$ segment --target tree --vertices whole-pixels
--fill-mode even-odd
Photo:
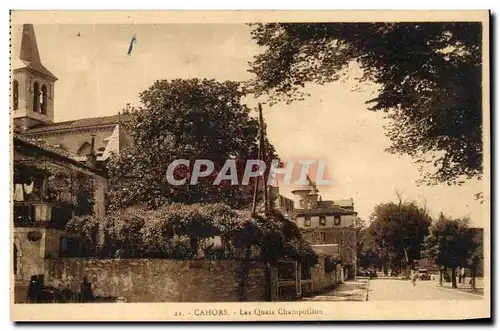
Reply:
[[[266,50],[255,57],[250,70],[256,77],[250,84],[250,88],[256,95],[269,94],[271,103],[284,100],[288,102],[304,98],[302,90],[306,83],[323,84],[342,79],[351,65],[355,62],[364,72],[358,81],[370,81],[380,86],[377,97],[366,101],[373,106],[369,110],[390,112],[387,117],[391,120],[386,132],[392,143],[388,152],[409,155],[419,164],[422,175],[422,182],[460,184],[463,178],[480,178],[482,173],[482,47],[482,23],[469,22],[419,23],[283,23],[255,24],[251,37]],[[436,170],[429,173],[428,164]]]
[[[484,252],[482,242],[481,243],[477,242],[473,242],[475,243],[475,247],[472,252],[468,260],[468,266],[470,267],[471,273],[471,281],[472,289],[476,291],[476,279],[477,273],[479,266],[482,262],[484,257]]]
[[[372,238],[371,239],[369,235],[368,228],[364,228],[357,235],[357,263],[358,267],[366,269],[374,266],[377,268],[383,268],[384,266],[382,260],[375,250]]]
[[[376,206],[370,218],[371,222],[367,230],[365,242],[367,248],[373,251],[382,261],[385,269],[389,264],[394,269],[398,269],[401,262],[405,261],[405,264],[412,265],[414,260],[420,259],[421,255],[421,246],[425,237],[428,233],[428,229],[431,223],[431,218],[424,209],[418,206],[413,202],[405,202],[401,201],[400,203],[383,203]]]
[[[257,159],[257,140],[258,124],[256,120],[249,116],[249,108],[240,102],[243,95],[239,83],[197,79],[183,80],[178,79],[170,81],[157,81],[148,89],[140,94],[142,106],[138,108],[128,106],[124,111],[125,127],[132,140],[131,145],[112,159],[108,165],[110,181],[109,200],[111,209],[118,209],[137,204],[143,204],[154,209],[166,203],[179,202],[193,203],[198,202],[224,202],[235,208],[243,208],[251,202],[252,191],[240,185],[233,185],[227,180],[218,185],[211,185],[226,161],[231,158],[237,161],[240,180],[246,159]],[[204,159],[212,161],[215,165],[215,170],[211,176],[199,180],[197,185],[170,185],[165,177],[171,161],[185,159],[191,162],[189,167],[178,166],[174,173],[175,179],[189,178],[195,159]],[[274,148],[268,143],[269,155],[275,155]]]
[[[373,264],[370,258],[366,257],[367,253],[365,250],[365,246],[366,234],[367,228],[366,223],[362,218],[356,217],[352,226],[354,228],[356,235],[356,242],[357,262],[357,266],[362,268],[366,268]]]
[[[436,264],[450,268],[452,273],[452,287],[456,289],[456,268],[466,266],[470,257],[476,246],[473,240],[472,232],[470,231],[468,218],[455,219],[447,218],[441,213],[439,219],[431,225],[429,234],[425,239],[425,243],[426,253]]]
[[[171,203],[153,209],[141,207],[131,207],[114,211],[102,219],[91,215],[75,217],[68,222],[65,229],[81,235],[85,256],[112,257],[195,259],[200,258],[200,242],[219,235],[223,241],[222,254],[216,258],[246,259],[247,247],[254,248],[257,252],[253,258],[269,261],[274,261],[280,258],[294,259],[303,262],[306,267],[317,264],[317,257],[311,247],[303,238],[297,225],[274,210],[265,216],[252,214],[248,211],[241,210],[237,211],[222,203],[209,204],[201,203]]]

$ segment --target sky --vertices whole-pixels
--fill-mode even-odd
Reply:
[[[58,78],[55,89],[55,121],[60,121],[117,114],[127,103],[139,105],[139,94],[159,79],[196,78],[243,81],[252,78],[248,64],[256,54],[264,51],[250,39],[251,28],[242,24],[218,24],[64,25],[34,25],[42,63]],[[384,151],[390,144],[383,127],[387,122],[382,113],[369,111],[366,102],[376,93],[376,86],[368,84],[355,88],[354,79],[322,85],[310,85],[304,90],[311,94],[306,100],[288,105],[280,104],[263,109],[269,138],[282,159],[308,158],[324,160],[332,183],[328,186],[319,187],[323,200],[353,198],[359,216],[367,220],[377,204],[397,200],[396,191],[400,192],[406,200],[412,200],[425,205],[434,218],[441,212],[452,217],[470,216],[473,226],[488,226],[487,213],[483,216],[484,206],[474,199],[474,194],[482,191],[483,182],[471,179],[461,186],[417,186],[416,182],[420,177],[417,167],[409,157],[393,155]],[[22,26],[12,26],[12,58],[18,57]],[[130,41],[135,34],[136,41],[130,57],[127,53]],[[258,100],[246,99],[249,107],[255,107]],[[279,189],[287,196],[291,188],[285,186]],[[356,67],[348,72],[356,74]]]

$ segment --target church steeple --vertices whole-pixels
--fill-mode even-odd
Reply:
[[[57,77],[44,67],[41,61],[35,34],[34,28],[32,24],[23,24],[21,44],[17,67],[13,68],[12,94],[12,107],[14,119],[15,131],[24,131],[33,127],[53,122],[54,116],[54,87]]]
[[[40,58],[38,50],[38,46],[37,44],[33,26],[32,24],[23,24],[23,32],[21,45],[20,58],[23,61],[38,63],[41,63]]]

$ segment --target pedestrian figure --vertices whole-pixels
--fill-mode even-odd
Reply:
[[[87,276],[84,276],[83,280],[80,287],[80,291],[81,299],[80,297],[81,302],[90,302],[94,300],[94,296],[92,291],[91,284],[88,280]]]
[[[35,276],[31,276],[31,279],[29,284],[27,296],[26,301],[28,303],[34,303],[38,302],[38,296],[39,292],[43,289],[43,283],[41,283],[41,280],[39,275],[33,275]]]
[[[418,276],[417,272],[413,272],[412,278],[412,282],[413,286],[416,286],[416,283]]]

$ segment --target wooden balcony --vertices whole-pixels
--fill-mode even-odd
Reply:
[[[23,202],[14,202],[14,227],[46,227],[63,229],[68,221],[73,217],[73,208],[71,205],[54,202],[42,202],[36,201],[30,202],[27,201]]]

